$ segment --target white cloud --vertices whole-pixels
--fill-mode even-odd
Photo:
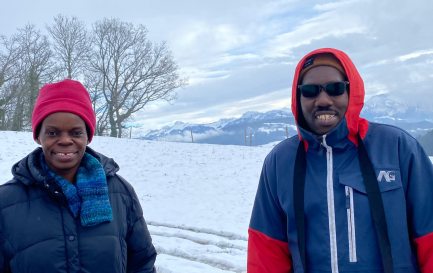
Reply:
[[[427,55],[433,55],[433,49],[428,49],[426,50],[421,50],[413,52],[400,56],[397,57],[396,60],[402,62],[404,62],[413,59],[421,57]]]
[[[357,66],[365,82],[367,96],[389,92],[415,103],[433,104],[433,97],[429,95],[433,84],[433,34],[429,26],[433,25],[433,5],[430,0],[421,0],[416,3],[400,0],[360,0],[338,1],[265,0],[209,1],[190,0],[180,1],[98,0],[92,1],[76,0],[72,6],[48,0],[43,3],[27,0],[5,1],[0,12],[0,33],[11,33],[15,28],[29,22],[42,26],[59,13],[77,16],[90,24],[105,17],[116,17],[135,24],[141,23],[148,27],[150,38],[155,41],[166,40],[180,68],[181,74],[189,79],[189,85],[178,91],[179,99],[171,105],[161,102],[150,105],[139,116],[149,128],[156,128],[176,120],[208,122],[232,115],[236,116],[247,110],[268,110],[289,104],[290,88],[294,67],[300,58],[309,51],[321,47],[335,47],[347,52]]]
[[[187,131],[182,134],[183,135],[178,134],[174,135],[169,135],[159,139],[160,140],[166,141],[185,142],[191,142],[192,140],[191,136],[191,132]],[[207,131],[209,132],[199,133],[193,133],[193,137],[194,141],[198,141],[204,139],[210,138],[211,137],[215,137],[222,134],[222,132],[218,131]]]
[[[318,11],[313,16],[304,18],[304,19],[294,26],[292,30],[277,35],[269,44],[266,49],[267,55],[279,57],[283,56],[287,57],[291,55],[293,49],[306,45],[312,44],[313,42],[322,40],[328,37],[341,38],[349,34],[362,34],[367,31],[366,27],[363,25],[360,14],[354,14],[350,12],[347,12],[352,4],[359,2],[357,1],[347,1],[345,2],[335,2],[314,6],[313,10]]]
[[[289,88],[285,89],[279,90],[273,92],[249,98],[225,105],[218,105],[223,109],[223,113],[225,117],[237,117],[241,116],[243,112],[250,111],[258,111],[262,112],[289,107],[290,105],[290,93]]]

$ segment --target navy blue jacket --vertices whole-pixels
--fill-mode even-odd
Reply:
[[[383,273],[381,257],[359,161],[357,135],[359,134],[363,141],[374,169],[381,194],[387,222],[394,269],[394,273],[433,273],[433,165],[417,141],[405,131],[392,126],[368,122],[358,116],[363,105],[364,91],[363,82],[350,59],[340,51],[332,49],[321,49],[308,55],[298,64],[292,90],[292,111],[297,119],[296,86],[300,69],[307,58],[315,53],[326,52],[334,54],[343,65],[350,81],[349,105],[344,118],[334,129],[323,136],[316,136],[298,125],[298,135],[284,141],[275,147],[265,159],[255,201],[250,224],[248,246],[248,273],[304,273],[300,256],[295,217],[293,195],[294,172],[297,149],[301,141],[306,153],[306,169],[304,201],[306,262],[308,273]]]
[[[93,151],[89,148],[86,150],[100,161],[106,173],[110,202],[112,207],[113,221],[89,227],[82,227],[79,219],[74,218],[67,207],[65,198],[53,185],[46,187],[38,186],[45,183],[36,183],[44,180],[38,160],[42,150],[38,148],[12,167],[12,171],[14,178],[7,183],[0,186],[0,272],[36,272],[57,273],[66,272],[70,273],[81,272],[91,273],[102,272],[155,272],[154,265],[156,253],[147,228],[139,201],[131,185],[117,174],[119,167],[113,160]]]

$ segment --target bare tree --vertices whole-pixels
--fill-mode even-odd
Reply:
[[[21,29],[15,37],[18,44],[20,52],[20,56],[15,65],[17,76],[17,80],[10,86],[15,95],[15,104],[14,113],[12,117],[12,130],[21,130],[29,126],[32,111],[40,87],[42,83],[49,79],[52,65],[50,62],[51,54],[50,46],[47,37],[41,34],[40,31],[36,30],[34,25],[27,25]]]
[[[7,82],[12,79],[16,75],[12,72],[15,64],[19,58],[20,53],[20,49],[18,46],[17,40],[13,37],[8,39],[4,36],[0,36],[0,88]]]
[[[89,89],[97,119],[96,134],[118,137],[126,135],[127,122],[133,119],[134,114],[150,102],[158,100],[172,101],[175,97],[175,89],[186,84],[178,75],[178,68],[166,44],[152,44],[147,37],[147,29],[141,25],[136,26],[114,19],[105,19],[94,24],[92,33],[88,33],[83,23],[76,18],[57,15],[51,25],[46,27],[53,43],[31,24],[27,25],[10,38],[0,37],[0,129],[18,130],[29,129],[32,110],[40,87],[44,83],[66,77],[84,79],[84,85]]]
[[[147,30],[142,24],[135,27],[129,23],[122,22],[116,19],[105,19],[96,23],[93,28],[93,53],[91,59],[91,65],[93,70],[102,76],[101,89],[107,108],[111,137],[121,137],[124,123],[131,115],[140,110],[149,102],[162,99],[169,101],[175,98],[174,90],[184,84],[183,80],[179,78],[178,69],[165,43],[154,45],[147,39]]]
[[[53,41],[52,46],[57,63],[58,62],[63,75],[69,78],[77,77],[86,65],[88,58],[88,53],[90,48],[88,36],[84,23],[80,21],[75,17],[66,17],[62,15],[58,15],[54,18],[54,22],[51,26],[47,26],[47,29]]]
[[[97,121],[95,132],[96,135],[100,136],[105,135],[108,130],[109,126],[108,121],[108,108],[103,96],[102,89],[102,83],[103,79],[101,75],[97,73],[92,73],[90,72],[85,75],[84,85],[88,87],[88,89],[91,99],[93,108],[96,115]]]
[[[17,62],[20,54],[20,50],[18,46],[17,40],[14,38],[7,39],[6,37],[0,35],[0,129],[7,129],[7,113],[10,112],[10,105],[14,97],[14,94],[9,87],[8,84],[10,82],[16,77],[16,73],[14,73],[14,69]]]

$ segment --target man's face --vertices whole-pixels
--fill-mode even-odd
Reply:
[[[71,113],[57,112],[46,117],[42,123],[40,131],[36,141],[41,145],[48,166],[57,174],[72,182],[73,182],[74,178],[85,152],[88,141],[88,137],[86,131],[86,127],[84,121],[78,116]]]
[[[347,109],[349,98],[347,90],[342,95],[336,96],[330,96],[322,89],[318,96],[311,98],[301,95],[300,98],[301,110],[307,124],[313,133],[319,135],[323,135],[327,133],[339,124],[339,123],[343,118]],[[324,84],[334,82],[339,82],[344,81],[343,75],[335,68],[328,66],[319,66],[313,68],[307,72],[304,76],[301,84]]]

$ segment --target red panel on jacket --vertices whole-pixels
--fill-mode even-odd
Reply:
[[[260,232],[250,228],[248,232],[249,233],[248,244],[247,273],[289,273],[292,269],[292,262],[288,247],[289,243],[274,239]]]
[[[429,233],[429,234],[423,236],[416,239],[415,238],[415,242],[417,253],[418,262],[421,272],[424,273],[429,273],[433,272],[433,233]]]

